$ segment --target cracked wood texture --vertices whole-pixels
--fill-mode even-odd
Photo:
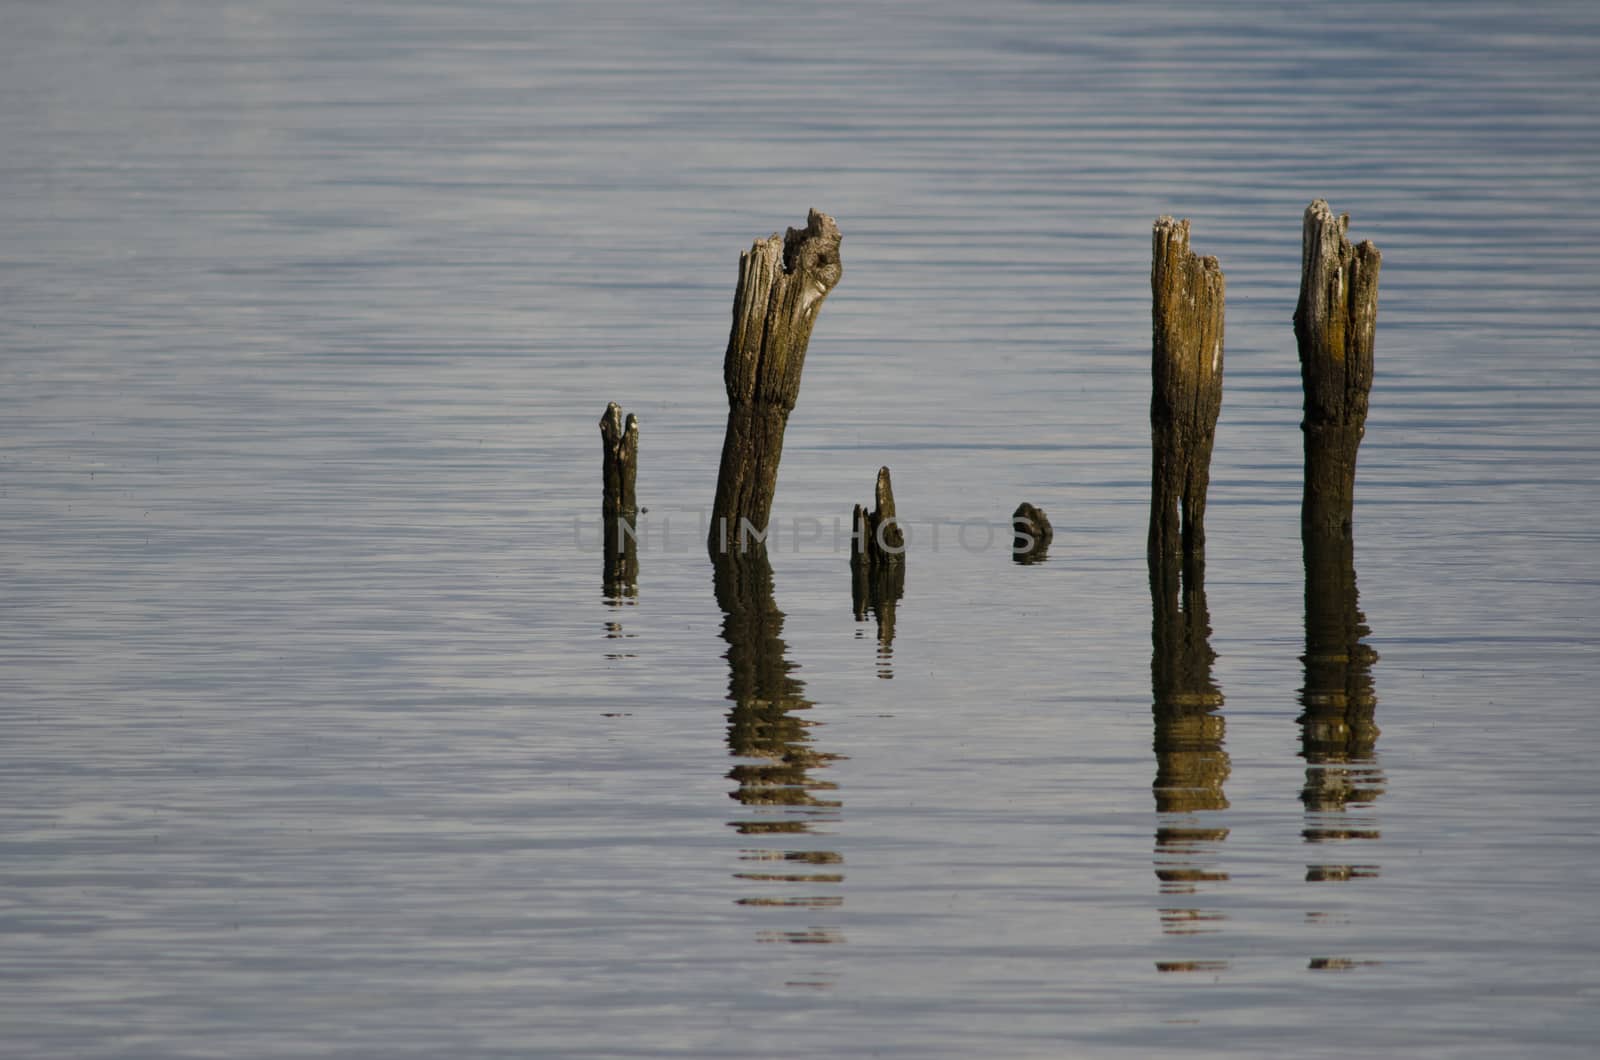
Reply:
[[[608,405],[599,422],[603,446],[603,593],[609,600],[635,596],[638,571],[637,543],[634,536],[638,511],[635,492],[639,431],[637,417],[631,414],[624,420],[622,408],[614,401]]]
[[[1370,240],[1353,247],[1347,237],[1349,215],[1335,216],[1325,200],[1311,202],[1304,214],[1301,288],[1294,319],[1304,390],[1304,422],[1305,480],[1302,511],[1302,538],[1352,535],[1353,495],[1357,453],[1364,431],[1374,367],[1373,356],[1381,252]]]
[[[879,468],[875,488],[874,509],[870,511],[861,505],[855,505],[853,513],[852,562],[873,570],[901,564],[905,549],[904,533],[897,520],[890,471],[887,465]]]
[[[756,242],[741,258],[724,369],[730,408],[707,544],[716,554],[743,540],[739,521],[746,520],[758,534],[764,532],[769,520],[786,423],[798,397],[804,360],[812,329],[823,302],[842,276],[839,230],[833,218],[812,209],[805,227]]]
[[[629,414],[624,422],[623,411],[617,403],[610,402],[599,422],[603,445],[603,511],[609,517],[621,514],[632,516],[637,510],[635,494],[639,429],[636,416]]]
[[[1152,303],[1152,502],[1148,546],[1151,559],[1203,554],[1205,505],[1209,481],[1209,466],[1222,396],[1225,278],[1215,257],[1197,257],[1189,248],[1189,221],[1163,216],[1153,226]]]

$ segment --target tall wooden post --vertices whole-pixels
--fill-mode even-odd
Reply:
[[[1347,237],[1348,215],[1334,216],[1326,200],[1313,200],[1304,214],[1301,288],[1294,319],[1304,390],[1304,421],[1305,478],[1302,511],[1303,538],[1352,535],[1353,495],[1357,451],[1363,435],[1373,374],[1373,353],[1381,253],[1369,240],[1353,248]]]
[[[1152,302],[1152,501],[1148,546],[1151,559],[1201,555],[1204,549],[1204,515],[1209,478],[1209,465],[1222,396],[1225,280],[1216,257],[1197,257],[1189,248],[1189,221],[1162,216],[1153,227]]]
[[[622,408],[613,401],[608,405],[599,422],[603,445],[603,487],[602,508],[604,553],[603,590],[608,598],[631,596],[635,593],[638,571],[637,543],[634,535],[638,511],[635,491],[639,432],[637,417],[629,413],[624,422]]]
[[[708,542],[712,554],[741,551],[743,523],[760,535],[768,523],[787,420],[797,400],[809,338],[821,305],[842,275],[839,231],[832,217],[812,209],[806,227],[756,242],[741,258],[724,369],[730,407]]]
[[[636,493],[637,451],[639,431],[637,417],[630,413],[624,421],[622,408],[616,403],[611,401],[599,421],[603,444],[603,511],[607,516],[626,515],[631,516],[637,513]]]

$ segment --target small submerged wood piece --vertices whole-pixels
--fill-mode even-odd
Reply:
[[[1044,511],[1028,502],[1022,502],[1015,510],[1012,517],[1014,536],[1012,554],[1014,562],[1026,565],[1044,561],[1053,538],[1053,527]]]
[[[767,530],[787,420],[797,400],[810,335],[823,302],[842,276],[839,230],[832,217],[812,209],[806,227],[758,241],[741,258],[724,367],[725,383],[730,407],[707,545],[714,554],[742,548],[745,524],[758,536]]]
[[[637,416],[629,414],[624,421],[622,407],[611,401],[599,421],[603,444],[603,494],[602,503],[603,543],[603,593],[609,599],[635,596],[638,571],[636,524],[638,512],[635,492],[639,431]]]
[[[1311,202],[1304,213],[1301,288],[1294,319],[1304,393],[1305,480],[1302,510],[1302,536],[1352,535],[1353,495],[1357,451],[1363,435],[1374,369],[1373,354],[1381,253],[1370,240],[1353,247],[1347,236],[1349,215],[1335,216],[1325,199]]]
[[[1197,257],[1189,248],[1189,221],[1163,216],[1153,226],[1152,303],[1152,501],[1148,547],[1151,557],[1199,556],[1204,551],[1204,519],[1211,455],[1222,397],[1225,279],[1216,257]]]

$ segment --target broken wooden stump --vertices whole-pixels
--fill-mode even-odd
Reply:
[[[842,275],[839,231],[832,217],[812,209],[805,229],[788,228],[786,235],[758,241],[742,256],[723,371],[730,407],[707,543],[713,555],[744,547],[746,532],[760,537],[767,529],[787,420],[797,400],[809,338],[821,305]]]
[[[1197,257],[1189,248],[1189,221],[1163,216],[1153,226],[1152,303],[1152,501],[1148,546],[1151,557],[1201,554],[1204,547],[1204,517],[1211,455],[1222,396],[1225,279],[1215,257]]]
[[[872,569],[884,569],[902,564],[906,547],[904,533],[897,521],[889,467],[885,466],[878,470],[875,488],[874,509],[870,511],[858,504],[854,508],[852,520],[852,563]]]
[[[636,523],[638,511],[635,492],[639,430],[636,416],[629,414],[624,422],[622,408],[611,401],[599,421],[603,444],[603,494],[602,503],[603,543],[603,592],[609,598],[635,595],[638,570]]]
[[[889,468],[881,467],[876,478],[874,508],[870,510],[855,504],[852,517],[852,550],[851,561],[853,613],[858,621],[864,621],[871,613],[877,620],[879,676],[892,677],[889,665],[895,628],[895,609],[905,590],[905,535],[897,520]]]
[[[610,402],[599,422],[603,443],[603,511],[608,515],[633,515],[637,513],[635,488],[636,482],[638,434],[638,421],[635,415],[629,414],[624,421],[622,408],[616,402]]]
[[[1370,240],[1353,247],[1347,237],[1348,215],[1335,216],[1325,200],[1313,200],[1304,213],[1301,287],[1294,318],[1304,392],[1305,479],[1302,509],[1302,536],[1350,536],[1352,532],[1354,479],[1358,447],[1363,437],[1373,373],[1373,353],[1381,253]]]
[[[1014,535],[1012,554],[1014,562],[1025,565],[1042,562],[1047,558],[1048,549],[1053,539],[1053,527],[1043,510],[1027,502],[1022,502],[1011,516]]]

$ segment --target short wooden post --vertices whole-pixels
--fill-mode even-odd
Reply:
[[[839,231],[832,217],[812,209],[806,227],[756,242],[741,258],[724,369],[730,407],[708,540],[713,555],[742,548],[744,523],[759,535],[767,529],[787,420],[797,400],[809,338],[821,305],[842,275]]]
[[[896,605],[905,592],[905,534],[897,519],[889,468],[881,467],[876,478],[874,507],[871,511],[859,504],[854,507],[852,518],[852,606],[856,621],[864,621],[870,614],[876,617],[878,640],[878,672],[880,677],[892,677],[891,657],[895,628]]]
[[[1152,502],[1148,546],[1151,557],[1203,554],[1204,545],[1204,515],[1209,478],[1209,465],[1222,396],[1225,278],[1215,257],[1197,257],[1189,248],[1189,221],[1160,217],[1153,227],[1152,304]]]
[[[1304,390],[1304,423],[1305,478],[1302,511],[1302,535],[1351,535],[1353,519],[1353,493],[1357,452],[1364,430],[1373,375],[1373,354],[1381,253],[1370,240],[1353,248],[1347,237],[1348,215],[1335,216],[1326,201],[1319,199],[1310,204],[1304,213],[1301,288],[1294,319]]]
[[[602,509],[604,553],[603,568],[603,591],[607,597],[633,596],[636,591],[638,568],[636,532],[638,510],[635,493],[639,430],[637,417],[630,413],[624,422],[622,407],[611,401],[599,421],[603,444],[603,486]]]
[[[1044,511],[1028,502],[1022,502],[1015,510],[1012,517],[1014,536],[1012,555],[1014,562],[1025,565],[1043,562],[1047,557],[1048,549],[1053,539],[1053,527]]]
[[[860,504],[856,505],[853,512],[852,563],[870,569],[885,569],[902,563],[906,546],[904,533],[897,520],[889,467],[885,466],[879,468],[875,488],[875,508],[870,511]]]

